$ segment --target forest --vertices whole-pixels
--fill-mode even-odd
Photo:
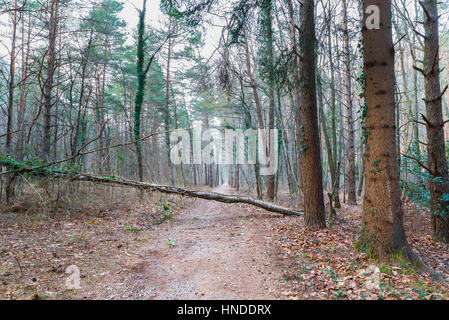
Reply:
[[[172,300],[224,299],[253,300],[449,300],[449,2],[431,0],[0,0],[0,299],[93,299]]]

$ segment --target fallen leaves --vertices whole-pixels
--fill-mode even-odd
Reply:
[[[61,214],[50,220],[36,217],[28,221],[22,213],[13,213],[15,218],[11,219],[12,213],[0,215],[0,299],[81,299],[106,299],[111,297],[111,290],[106,290],[105,285],[112,289],[112,284],[118,287],[113,289],[115,297],[131,298],[134,293],[132,275],[130,271],[124,272],[121,257],[125,256],[129,261],[135,259],[135,253],[128,258],[128,254],[151,241],[152,229],[156,227],[153,223],[162,221],[159,213],[152,205],[135,205],[132,209],[93,212],[89,214]],[[81,271],[81,290],[67,290],[65,284],[68,276],[65,272],[68,265],[76,265]],[[18,264],[22,267],[23,277]]]
[[[412,246],[418,252],[425,262],[445,277],[445,281],[436,281],[428,275],[415,273],[413,269],[405,265],[391,265],[379,267],[379,286],[375,289],[371,289],[367,282],[372,273],[366,273],[367,268],[376,264],[364,254],[354,249],[359,234],[361,217],[361,206],[345,206],[338,213],[339,220],[330,228],[316,231],[312,231],[305,228],[301,220],[288,217],[283,218],[277,225],[273,225],[271,229],[271,240],[278,259],[284,272],[283,279],[287,279],[284,284],[287,289],[286,298],[294,297],[301,299],[354,299],[361,300],[396,299],[449,299],[448,278],[449,253],[447,245],[433,242],[430,228],[425,226],[430,226],[427,213],[417,211],[412,207],[408,206],[405,222]]]

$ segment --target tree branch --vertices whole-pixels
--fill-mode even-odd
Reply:
[[[0,165],[4,165],[16,170],[16,171],[29,173],[38,176],[47,176],[74,181],[84,181],[96,183],[100,183],[113,184],[145,190],[156,191],[169,194],[178,194],[178,195],[208,200],[212,200],[224,203],[242,203],[251,205],[273,212],[291,216],[299,216],[303,215],[303,211],[296,210],[279,206],[275,204],[247,197],[226,195],[212,192],[189,190],[182,188],[135,181],[117,177],[104,177],[89,175],[81,173],[69,173],[61,171],[51,171],[47,169],[42,169],[38,171],[32,168],[23,167],[19,164],[0,159]]]

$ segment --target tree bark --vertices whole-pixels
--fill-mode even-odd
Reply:
[[[13,129],[12,130],[14,101],[15,81],[15,77],[16,43],[16,37],[18,20],[17,17],[17,0],[15,0],[14,4],[12,32],[12,42],[10,58],[9,83],[8,112],[7,122],[6,141],[6,149],[9,153],[11,148],[12,135]]]
[[[372,4],[380,8],[380,29],[368,29],[363,25],[364,65],[366,80],[365,98],[367,103],[366,124],[367,137],[365,159],[365,190],[363,202],[362,227],[362,234],[358,246],[361,250],[382,261],[388,261],[393,253],[400,253],[408,260],[417,263],[418,259],[411,249],[407,241],[403,225],[403,212],[400,194],[398,165],[396,151],[395,120],[394,79],[394,48],[392,40],[391,5],[391,0],[363,0],[364,24],[368,16],[365,9]]]
[[[315,71],[315,49],[316,45],[315,30],[314,7],[314,0],[304,0],[301,15],[301,37],[300,41],[301,47],[301,58],[299,63],[301,83],[301,100],[300,117],[301,125],[300,130],[299,152],[301,175],[300,179],[303,190],[304,196],[305,226],[312,228],[326,228],[322,180],[322,172],[317,114],[316,86]]]
[[[170,130],[169,123],[170,118],[169,109],[169,90],[170,82],[169,84],[170,78],[170,66],[172,45],[172,41],[170,38],[168,41],[167,57],[166,76],[165,100],[165,106],[164,113],[165,111],[164,123],[166,132],[165,135],[166,154],[168,163],[169,179],[170,185],[174,186],[174,181],[173,168],[170,155],[170,135],[169,128]],[[171,26],[169,24],[169,32]]]
[[[431,196],[430,205],[434,237],[435,240],[449,243],[449,201],[445,200],[449,195],[449,173],[447,163],[444,137],[442,107],[442,94],[440,84],[439,49],[438,18],[437,0],[425,0],[420,3],[424,11],[425,44],[424,53],[425,98],[427,117],[423,117],[426,123],[428,143],[427,147],[428,155],[428,167],[433,178],[429,182],[429,187]]]
[[[141,144],[139,140],[141,135],[141,112],[142,106],[144,99],[144,95],[146,80],[146,73],[144,69],[145,41],[145,22],[146,4],[146,0],[143,0],[143,5],[142,9],[139,13],[138,38],[137,47],[137,89],[135,97],[134,114],[134,125],[133,132],[134,136],[137,159],[138,175],[139,181],[143,182],[143,164]]]
[[[346,177],[345,181],[348,192],[348,204],[352,205],[356,205],[355,169],[355,150],[353,120],[353,109],[351,75],[351,63],[350,50],[349,37],[347,13],[347,0],[342,0],[343,8],[343,25],[344,45],[345,67],[345,87],[346,127],[347,132],[346,137],[346,156],[347,160]]]
[[[30,53],[31,27],[32,28],[31,18],[31,14],[29,14],[28,19],[28,27],[26,45],[24,40],[22,40],[22,45],[27,47],[23,49],[22,60],[22,73],[21,80],[20,93],[18,115],[18,124],[19,136],[16,147],[16,152],[18,161],[22,161],[24,155],[23,150],[23,146],[25,137],[24,126],[25,104],[25,93],[27,81],[28,73],[28,64]],[[24,38],[25,29],[24,24],[24,18],[22,21],[22,39]]]
[[[53,104],[52,97],[55,67],[56,49],[56,42],[58,19],[58,7],[59,3],[58,0],[51,0],[50,7],[49,34],[49,40],[47,56],[47,65],[46,76],[43,95],[44,105],[44,129],[43,144],[42,155],[47,161],[51,160],[50,150],[51,148],[51,113]]]
[[[339,193],[340,185],[340,172],[341,171],[337,170],[339,166],[337,164],[340,158],[339,155],[338,148],[337,148],[339,144],[337,140],[337,126],[336,122],[337,118],[335,78],[335,72],[334,57],[332,47],[332,35],[331,30],[332,20],[331,9],[329,6],[327,28],[328,46],[328,50],[327,50],[329,62],[330,71],[330,94],[331,122],[332,144],[332,156],[333,163],[332,167],[336,168],[333,173],[331,169],[331,176],[332,184],[335,188],[336,192],[333,194],[334,208],[341,208],[340,197]]]
[[[263,14],[263,28],[265,39],[266,45],[265,49],[266,51],[266,55],[268,72],[269,100],[268,125],[269,129],[267,133],[268,147],[268,154],[271,154],[273,143],[271,140],[270,130],[274,130],[274,111],[275,107],[274,88],[275,81],[274,76],[274,67],[273,44],[272,14],[273,5],[271,0],[263,0],[261,5]],[[275,197],[275,175],[267,175],[267,198],[272,201]]]

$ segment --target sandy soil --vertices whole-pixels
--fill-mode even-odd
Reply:
[[[134,275],[146,280],[146,298],[151,299],[272,299],[281,298],[280,287],[281,273],[274,265],[274,257],[269,248],[267,231],[271,219],[277,219],[278,215],[256,213],[255,209],[237,205],[229,205],[212,201],[197,199],[190,208],[178,214],[164,228],[159,228],[157,234],[153,234],[153,243],[139,253],[139,259],[130,266],[131,270],[140,271]],[[228,186],[220,186],[212,191],[230,194],[233,192]]]

